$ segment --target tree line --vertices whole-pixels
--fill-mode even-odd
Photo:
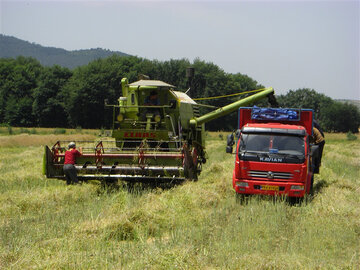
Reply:
[[[249,76],[240,73],[232,74],[227,73],[214,64],[197,59],[191,62],[186,59],[164,61],[150,60],[132,56],[124,57],[114,55],[107,58],[96,60],[73,70],[55,65],[51,67],[42,66],[38,61],[32,58],[20,57],[15,59],[5,58],[0,58],[0,123],[11,126],[32,127],[60,127],[109,128],[112,123],[112,110],[104,107],[105,98],[111,104],[116,104],[121,92],[120,82],[123,77],[127,77],[131,83],[138,79],[139,74],[146,74],[152,79],[161,80],[177,86],[177,89],[186,89],[190,86],[186,76],[186,68],[190,66],[195,67],[195,76],[192,82],[193,87],[189,94],[193,98],[225,95],[241,91],[248,91],[264,87]],[[287,94],[276,96],[281,107],[309,108],[314,110],[316,118],[325,131],[336,132],[357,132],[360,124],[360,113],[355,105],[338,102],[312,89],[290,90]],[[237,128],[237,112],[230,115],[213,121],[207,124],[208,130],[231,130]],[[219,107],[223,106],[238,99],[238,97],[205,101],[200,103]],[[265,100],[255,105],[262,106],[268,106]],[[201,113],[206,113],[204,108]]]

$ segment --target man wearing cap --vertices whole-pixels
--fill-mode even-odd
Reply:
[[[82,149],[83,148],[79,147],[80,152],[76,149],[76,145],[75,142],[70,142],[68,146],[68,150],[65,153],[65,159],[63,169],[66,179],[66,183],[69,185],[74,183],[77,184],[78,182],[77,173],[76,169],[74,165],[76,160],[76,157],[78,157],[82,155]]]

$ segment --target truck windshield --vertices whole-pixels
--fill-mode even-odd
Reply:
[[[264,152],[278,154],[301,155],[305,155],[305,143],[303,137],[295,136],[271,134],[242,134],[240,145],[240,150],[247,152]]]

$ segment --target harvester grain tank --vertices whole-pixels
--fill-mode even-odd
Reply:
[[[80,180],[95,179],[119,179],[127,181],[156,182],[182,181],[186,178],[196,180],[201,171],[202,164],[206,162],[205,141],[205,123],[230,113],[241,107],[255,102],[266,97],[271,97],[274,92],[272,88],[265,89],[255,94],[201,116],[199,112],[200,106],[184,92],[176,91],[174,86],[161,81],[151,80],[140,80],[130,84],[125,77],[121,82],[122,90],[122,95],[119,99],[117,105],[105,105],[113,109],[113,117],[112,136],[115,140],[111,142],[107,141],[98,141],[94,146],[85,146],[80,142],[76,143],[83,146],[84,155],[77,159],[76,169]],[[50,178],[64,178],[62,169],[63,165],[66,142],[57,142],[51,149],[45,146],[45,175]],[[157,101],[149,104],[149,97]]]

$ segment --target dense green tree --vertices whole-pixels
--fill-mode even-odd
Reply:
[[[327,116],[323,113],[324,109],[330,106],[334,102],[331,98],[317,92],[313,89],[304,88],[304,89],[291,90],[285,95],[281,95],[277,97],[278,102],[281,107],[290,108],[297,108],[312,109],[314,112],[314,117],[319,123],[323,128],[324,122]]]
[[[0,59],[0,123],[4,122],[4,118],[6,110],[6,106],[7,100],[11,90],[15,88],[14,82],[12,78],[15,66],[15,61],[12,59],[2,59],[4,58]]]
[[[200,89],[198,92],[198,97],[211,97],[222,96],[237,93],[245,92],[256,89],[263,88],[256,81],[245,75],[239,73],[235,74],[227,74],[217,66],[211,63],[206,63],[197,59],[194,63],[195,69],[199,76],[203,77]],[[212,130],[232,130],[237,128],[237,111],[236,111],[226,116],[212,121],[206,124],[207,129]],[[212,99],[198,102],[205,104],[218,107],[221,107],[248,96],[249,95],[240,95],[233,97],[229,97],[217,99]],[[202,114],[207,112],[210,110],[201,110]]]
[[[2,59],[0,63],[1,68],[0,69],[1,82],[0,87],[0,104],[3,109],[0,111],[1,122],[4,122],[14,126],[33,126],[36,122],[36,118],[32,113],[33,93],[38,84],[38,80],[43,68],[38,61],[32,58],[19,57],[16,59]]]
[[[36,117],[37,123],[39,126],[46,127],[66,127],[68,118],[65,109],[65,102],[63,94],[62,89],[67,82],[71,77],[72,73],[69,69],[58,66],[54,66],[49,68],[45,68],[39,78],[39,83],[38,87],[34,90],[33,113]]]
[[[190,66],[190,62],[189,61],[185,59],[178,60],[170,59],[172,60],[161,62],[155,61],[154,60],[152,64],[156,67],[155,73],[154,71],[153,74],[149,74],[152,79],[156,79],[164,81],[168,83],[176,86],[180,89],[186,89],[186,68]],[[141,71],[145,72],[145,70]]]
[[[319,93],[312,89],[305,88],[305,89],[290,90],[286,95],[282,95],[278,97],[278,103],[283,107],[304,108],[308,108],[313,109],[316,119],[322,121],[322,109],[327,107],[333,103],[333,101],[331,98]]]
[[[112,120],[112,111],[105,108],[104,103],[106,98],[110,104],[116,104],[118,98],[121,94],[120,84],[122,77],[126,76],[135,79],[136,73],[132,68],[139,60],[135,57],[122,58],[117,56],[113,56],[104,60],[100,59],[90,63],[89,65],[75,69],[72,77],[64,88],[63,93],[65,105],[65,109],[69,117],[69,124],[74,127],[79,126],[87,128],[99,128],[103,126],[110,127]]]
[[[320,126],[326,131],[332,132],[348,132],[346,131],[358,132],[358,128],[360,124],[360,119],[359,112],[356,106],[348,104],[344,104],[335,101],[323,94],[318,93],[312,89],[300,89],[296,90],[291,90],[285,95],[278,96],[278,101],[281,107],[300,108],[306,108],[313,109],[315,115],[315,119],[319,122]]]
[[[350,131],[354,133],[358,133],[360,124],[360,113],[356,106],[351,104],[337,102],[333,102],[330,106],[323,108],[322,114],[323,116],[322,125],[326,131],[335,132],[346,132]]]

